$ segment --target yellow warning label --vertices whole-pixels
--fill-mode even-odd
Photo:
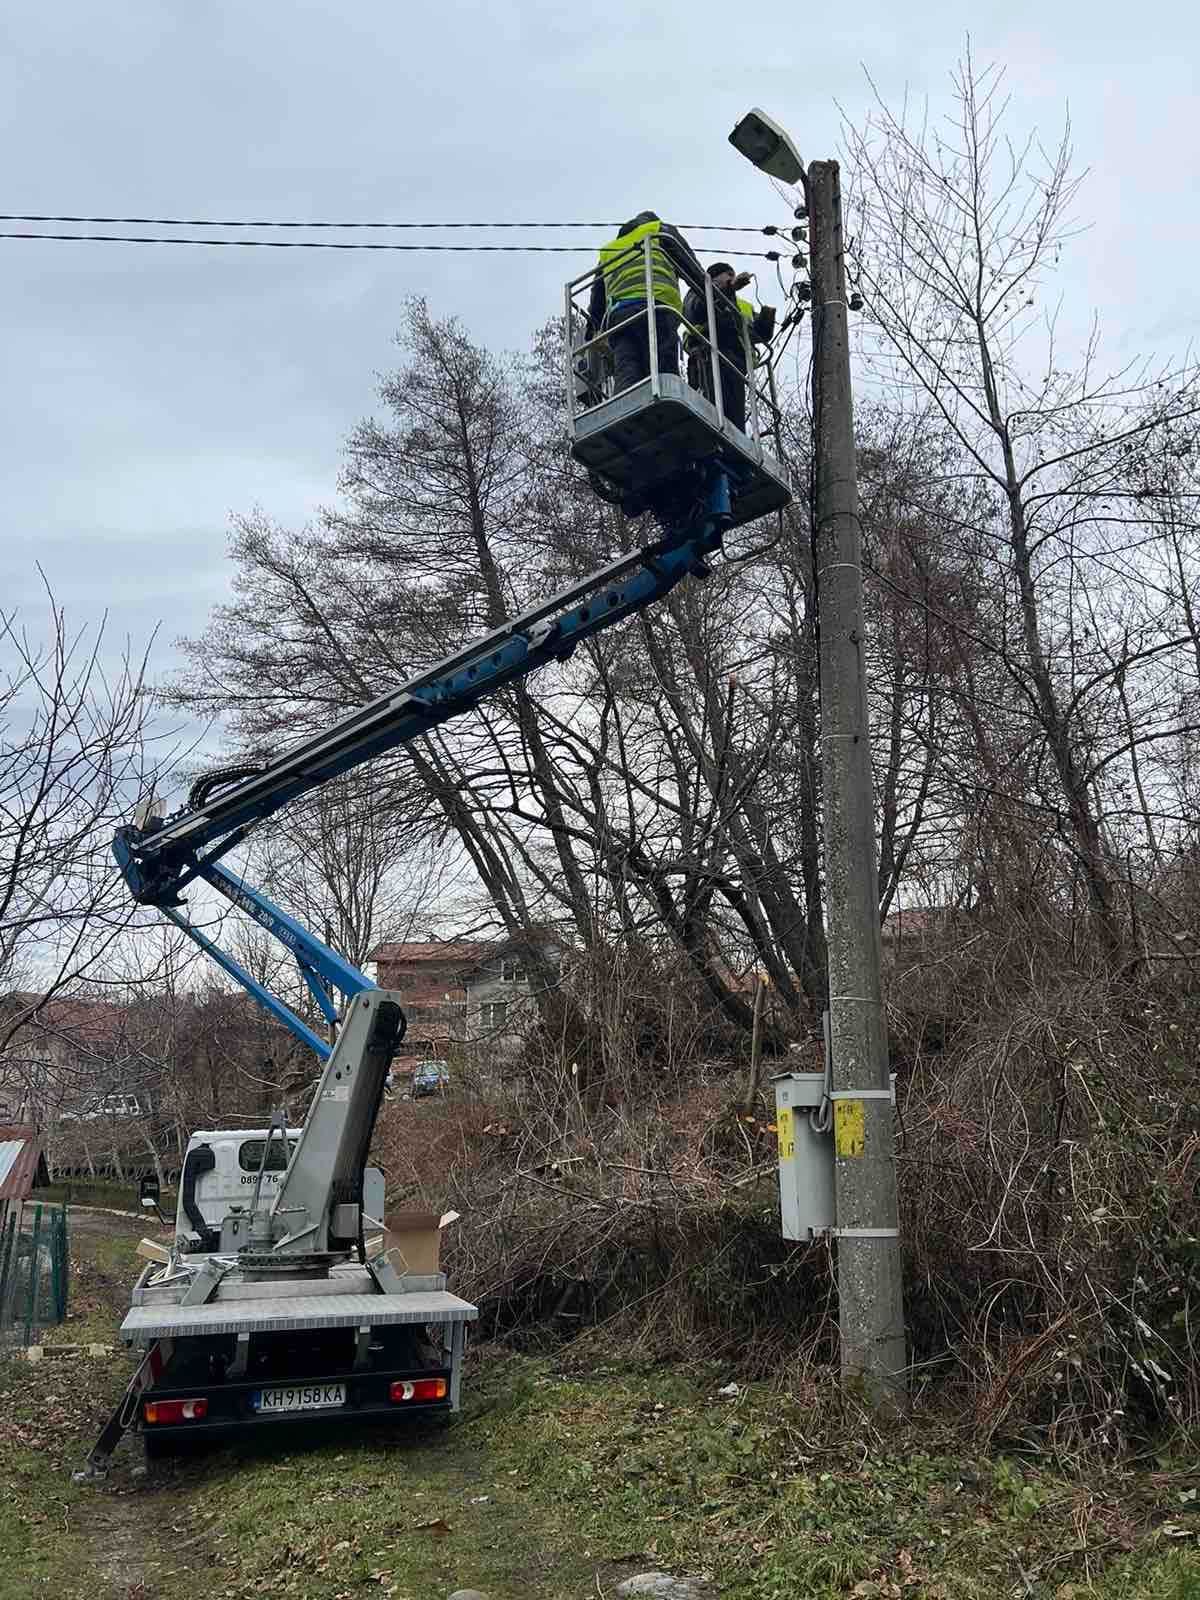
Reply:
[[[865,1152],[864,1107],[862,1100],[837,1100],[834,1105],[836,1155],[840,1158],[861,1157]]]
[[[778,1110],[776,1118],[779,1160],[784,1161],[792,1159],[795,1153],[795,1144],[792,1109],[784,1107]]]

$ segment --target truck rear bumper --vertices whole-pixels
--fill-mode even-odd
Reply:
[[[453,1410],[450,1367],[365,1372],[327,1372],[312,1376],[188,1385],[154,1386],[141,1395],[137,1428],[146,1438],[180,1443],[186,1440],[291,1427],[318,1428],[354,1422],[398,1422],[415,1415],[448,1414]],[[345,1385],[345,1403],[331,1407],[264,1412],[258,1408],[257,1398],[263,1390],[285,1386],[292,1389],[325,1387],[336,1384]],[[148,1423],[145,1419],[145,1406],[171,1400],[192,1400],[202,1398],[208,1403],[205,1417],[176,1423]],[[447,1395],[438,1400],[391,1400],[392,1384],[444,1378]]]

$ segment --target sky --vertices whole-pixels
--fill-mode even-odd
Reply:
[[[744,9],[710,2],[571,6],[541,0],[381,4],[379,0],[127,0],[105,8],[82,0],[8,0],[0,14],[0,132],[5,213],[443,221],[621,219],[646,206],[675,221],[756,224],[789,220],[770,184],[729,147],[726,135],[745,108],[759,104],[790,130],[805,159],[838,153],[840,110],[858,121],[871,100],[867,72],[887,100],[928,97],[934,116],[949,108],[949,76],[969,25],[975,60],[1007,65],[1015,135],[1037,126],[1053,142],[1069,106],[1078,161],[1092,171],[1077,210],[1092,226],[1067,251],[1062,286],[1080,326],[1097,309],[1117,353],[1184,347],[1196,334],[1197,106],[1193,77],[1200,27],[1195,8],[1167,1],[1149,29],[1137,10],[1108,0],[900,7],[872,0],[821,15],[779,0]],[[589,256],[357,254],[0,240],[0,605],[27,608],[34,627],[41,604],[38,562],[76,625],[107,617],[114,642],[128,632],[139,647],[156,628],[155,670],[170,674],[176,637],[197,634],[226,592],[229,517],[258,508],[294,527],[334,500],[342,439],[373,407],[404,297],[417,292],[492,347],[521,347],[561,302],[561,282]],[[607,233],[584,229],[532,238],[597,245]]]

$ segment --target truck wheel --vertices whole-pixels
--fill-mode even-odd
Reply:
[[[142,1437],[146,1465],[172,1457],[177,1452],[175,1442],[168,1438],[159,1435],[144,1433]]]

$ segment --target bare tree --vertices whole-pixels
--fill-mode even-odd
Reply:
[[[637,532],[589,495],[561,449],[561,420],[539,410],[538,372],[494,359],[418,302],[410,308],[402,341],[408,364],[382,387],[389,420],[363,424],[350,439],[341,506],[301,533],[291,535],[256,517],[238,524],[233,558],[253,579],[215,620],[178,695],[189,707],[230,715],[239,745],[251,754],[321,723],[514,612],[633,541]],[[375,818],[392,818],[412,844],[469,864],[502,931],[523,939],[549,916],[583,949],[612,936],[593,888],[600,876],[629,909],[630,886],[651,918],[669,927],[734,1025],[750,1029],[750,1008],[724,975],[715,907],[723,899],[736,924],[749,902],[725,867],[731,812],[740,815],[762,760],[741,761],[733,731],[707,713],[720,674],[711,662],[693,721],[700,745],[691,749],[667,711],[634,621],[582,651],[566,667],[542,670],[535,685],[518,684],[372,769],[367,790]],[[745,619],[749,597],[726,584],[725,613]],[[741,717],[762,727],[761,749],[770,748],[770,709]],[[695,771],[700,777],[707,819],[696,816]],[[699,659],[698,648],[679,662],[685,675]],[[715,613],[707,628],[711,644],[721,631]]]
[[[111,856],[112,833],[129,816],[140,793],[153,786],[155,771],[149,700],[145,686],[146,655],[135,656],[127,644],[115,667],[105,660],[105,625],[73,628],[48,588],[44,623],[34,630],[14,611],[0,615],[0,981],[7,998],[0,1021],[0,1052],[8,1073],[24,1073],[35,1101],[45,1090],[48,1053],[36,1050],[39,1009],[55,996],[100,976],[107,953],[129,924],[134,907]]]
[[[455,858],[450,850],[436,847],[420,821],[391,807],[387,790],[379,791],[372,774],[357,774],[332,782],[282,816],[253,851],[253,876],[274,898],[356,966],[363,968],[378,944],[412,937],[414,928],[426,929],[437,917],[440,904],[454,874]]]
[[[938,127],[881,103],[862,129],[845,130],[858,185],[857,278],[867,299],[879,370],[915,390],[960,446],[957,472],[985,492],[995,510],[972,531],[993,541],[989,575],[998,592],[977,642],[1000,662],[1044,757],[1034,763],[1035,800],[1055,818],[1090,907],[1096,938],[1114,955],[1124,938],[1122,853],[1113,829],[1123,811],[1117,776],[1127,773],[1134,752],[1177,736],[1173,722],[1129,734],[1131,712],[1153,702],[1135,681],[1187,640],[1164,605],[1124,626],[1123,582],[1145,596],[1134,574],[1144,492],[1135,481],[1145,461],[1171,457],[1194,434],[1200,394],[1194,365],[1104,369],[1094,328],[1075,363],[1064,356],[1056,311],[1043,315],[1040,303],[1068,238],[1081,178],[1073,172],[1068,129],[1049,155],[1031,138],[1015,146],[1005,139],[1001,73],[977,70],[968,53],[955,76],[957,114]]]

